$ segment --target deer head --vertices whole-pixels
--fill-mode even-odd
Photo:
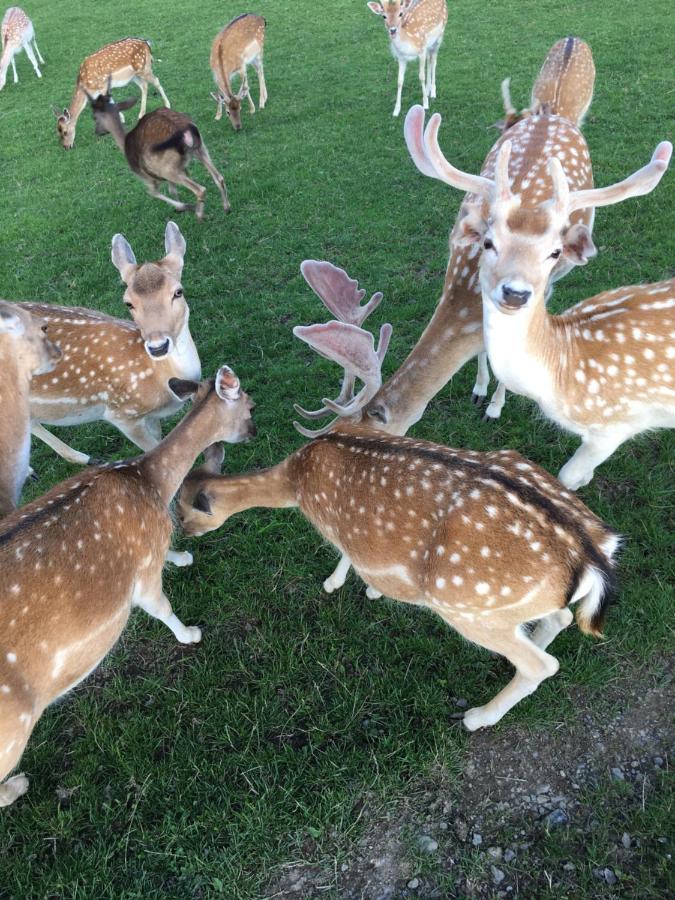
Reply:
[[[375,14],[382,17],[386,28],[391,39],[395,38],[402,24],[406,13],[408,9],[412,4],[412,0],[382,0],[382,2],[368,2],[366,6]]]
[[[14,348],[14,356],[27,377],[46,374],[54,370],[62,355],[61,350],[47,336],[47,325],[40,319],[21,307],[0,301],[0,358],[5,344]]]

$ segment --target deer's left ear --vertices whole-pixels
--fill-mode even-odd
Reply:
[[[487,224],[482,215],[480,204],[470,204],[463,209],[460,213],[461,217],[456,223],[451,233],[451,243],[456,246],[467,246],[482,242],[484,236],[487,230]]]
[[[384,10],[380,2],[368,2],[367,5],[370,10],[377,15],[384,16]]]
[[[165,233],[165,261],[176,274],[180,278],[183,269],[186,246],[186,242],[177,225],[173,221],[169,221],[166,226]]]
[[[130,245],[123,235],[119,234],[114,234],[112,241],[112,262],[118,270],[124,283],[128,284],[136,269],[136,258]]]
[[[25,332],[24,322],[15,314],[8,310],[0,309],[0,333],[4,333],[11,334],[15,336],[22,336]]]
[[[200,490],[193,499],[192,504],[193,509],[195,509],[208,515],[212,515],[212,509],[209,497],[204,490]]]
[[[215,380],[215,389],[218,396],[223,400],[233,402],[239,399],[241,391],[239,380],[231,368],[227,366],[223,366],[218,370]]]
[[[576,224],[569,227],[565,232],[563,236],[563,252],[565,257],[576,265],[584,265],[593,257],[597,254],[597,250],[593,242],[589,228],[583,224]]]
[[[185,401],[190,397],[196,394],[200,386],[199,382],[177,378],[169,378],[168,385],[170,389],[181,401]]]

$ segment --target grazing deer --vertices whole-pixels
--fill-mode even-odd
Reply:
[[[130,132],[125,132],[120,112],[136,104],[136,98],[114,103],[109,92],[90,99],[95,122],[96,135],[111,134],[125,157],[130,168],[145,184],[151,196],[166,202],[181,212],[194,210],[198,220],[203,220],[206,189],[188,176],[186,170],[193,156],[203,164],[213,179],[222,197],[224,212],[229,212],[230,208],[224,179],[213,163],[196,125],[188,116],[170,109],[160,108],[142,117]],[[182,185],[196,195],[196,206],[178,201],[161,193],[158,189],[164,180],[168,182],[170,192],[177,196],[177,186]]]
[[[512,682],[486,705],[468,710],[463,721],[470,731],[496,723],[513,706],[559,669],[558,661],[544,649],[574,619],[568,605],[579,602],[577,620],[582,630],[599,636],[609,596],[618,537],[552,476],[510,449],[485,453],[452,449],[424,441],[388,435],[371,427],[345,422],[365,405],[381,385],[380,369],[391,327],[384,325],[376,352],[372,335],[351,322],[365,313],[353,283],[340,269],[308,261],[302,269],[316,272],[341,311],[340,321],[294,329],[294,334],[322,355],[343,365],[347,382],[359,377],[365,385],[357,397],[343,395],[343,402],[324,400],[325,406],[338,414],[338,421],[279,464],[267,470],[230,477],[215,474],[209,465],[188,477],[179,494],[179,512],[186,534],[198,535],[217,528],[233,514],[254,507],[296,507],[344,557],[326,589],[343,585],[350,562],[368,587],[368,597],[387,596],[431,609],[469,640],[506,657],[517,670]],[[524,626],[533,620],[537,624],[530,634]]]
[[[510,141],[505,141],[499,150],[495,180],[481,178],[474,191],[487,199],[487,212],[478,206],[460,222],[454,238],[458,243],[476,247],[479,253],[485,344],[493,370],[507,388],[536,400],[544,413],[558,425],[582,436],[582,445],[558,475],[564,485],[574,490],[590,482],[595,468],[629,438],[650,428],[675,426],[675,364],[675,279],[658,284],[619,288],[580,303],[560,316],[548,315],[545,304],[546,288],[551,269],[563,253],[578,255],[580,247],[562,238],[567,220],[575,210],[610,205],[654,190],[671,161],[672,145],[665,141],[657,147],[650,163],[621,183],[610,188],[571,191],[560,161],[552,156],[548,167],[554,186],[553,199],[536,209],[524,209],[509,184]],[[446,182],[464,189],[467,175],[448,166],[444,169]],[[585,259],[595,252],[592,243],[584,252]],[[432,164],[440,171],[439,159]]]
[[[110,91],[110,87],[123,87],[133,81],[141,88],[140,120],[145,114],[148,89],[148,83],[157,89],[165,106],[170,108],[170,102],[159,81],[152,71],[152,58],[149,41],[132,38],[126,38],[119,41],[109,44],[87,57],[81,64],[70,106],[64,109],[62,113],[54,109],[57,120],[57,129],[62,146],[66,149],[73,149],[77,122],[90,97],[97,97]]]
[[[557,41],[549,51],[532,89],[530,107],[517,112],[510,98],[510,79],[505,79],[501,86],[505,117],[495,126],[504,132],[526,116],[550,113],[565,117],[580,129],[592,100],[595,78],[595,68],[591,50],[588,44],[578,38],[570,36]]]
[[[0,391],[0,407],[2,411],[2,427],[0,431],[0,517],[7,515],[17,506],[23,486],[29,472],[30,436],[30,384],[33,377],[53,371],[61,356],[61,350],[46,337],[47,325],[18,306],[0,301],[0,365],[3,375]]]
[[[38,78],[42,77],[36,57],[44,65],[44,60],[41,55],[36,42],[33,24],[22,8],[16,7],[9,7],[5,13],[0,26],[0,35],[2,43],[2,54],[0,58],[0,91],[4,88],[6,83],[7,71],[11,61],[14,83],[18,82],[15,57],[22,49],[26,52]]]
[[[381,2],[368,2],[368,8],[375,14],[384,18],[384,22],[389,36],[391,53],[398,62],[397,96],[393,116],[399,116],[401,107],[401,97],[407,63],[419,58],[419,77],[422,87],[424,109],[428,109],[428,100],[436,98],[436,71],[437,57],[447,21],[447,0],[383,0]]]
[[[224,365],[213,380],[200,384],[173,379],[170,387],[183,399],[197,391],[195,407],[155,449],[135,459],[83,472],[63,482],[42,497],[0,522],[0,782],[16,767],[34,727],[45,708],[83,680],[94,669],[119,639],[133,607],[139,607],[168,626],[181,643],[198,643],[201,638],[201,629],[184,625],[174,613],[162,587],[162,570],[173,527],[168,506],[197,455],[215,441],[240,442],[256,433],[251,418],[252,404],[231,369]],[[7,806],[28,789],[26,777],[17,775],[0,785],[0,806]]]
[[[256,111],[250,92],[247,76],[247,66],[252,64],[258,73],[259,85],[259,108],[263,109],[267,100],[267,91],[264,77],[263,56],[266,21],[262,16],[251,14],[242,14],[234,19],[219,32],[213,42],[210,57],[210,66],[219,92],[211,94],[217,104],[216,121],[222,117],[223,105],[235,131],[241,130],[241,108],[243,99],[247,97],[251,114]],[[240,88],[236,94],[232,89],[231,80],[237,73],[240,78]]]

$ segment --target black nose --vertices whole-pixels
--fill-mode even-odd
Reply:
[[[502,288],[502,294],[505,305],[513,307],[519,307],[525,305],[531,296],[531,291],[525,290],[516,290],[505,284]]]
[[[170,343],[167,338],[161,345],[157,346],[153,346],[147,345],[148,350],[151,355],[155,358],[161,358],[165,356],[169,352]]]
[[[397,30],[397,28],[390,28],[388,32],[392,35],[396,34]]]

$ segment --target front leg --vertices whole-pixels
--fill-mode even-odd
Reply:
[[[398,60],[398,71],[397,94],[393,116],[395,117],[399,116],[401,108],[401,103],[402,91],[407,63],[405,60]]]
[[[12,63],[13,75],[13,80],[15,84],[18,83],[18,78],[15,60],[15,56],[12,56],[11,63]]]
[[[139,419],[129,419],[107,412],[104,416],[105,420],[114,426],[133,443],[145,452],[154,449],[161,440],[161,427],[157,418],[146,417]]]
[[[481,405],[485,399],[489,383],[489,373],[487,353],[483,352],[478,355],[476,381],[473,388],[472,397],[472,402],[476,405]]]
[[[91,457],[81,452],[77,451],[58,438],[37,422],[31,422],[31,433],[45,443],[60,456],[68,461],[77,465],[87,465],[91,462]]]
[[[166,624],[174,634],[179,642],[185,644],[201,642],[201,629],[196,626],[185,626],[173,612],[170,602],[161,589],[157,592],[144,593],[134,601],[134,606],[140,607],[150,615]]]
[[[255,106],[251,94],[249,86],[247,76],[246,69],[245,67],[241,75],[241,79],[243,88],[248,101],[249,106],[249,110],[251,114],[255,113]]]
[[[339,561],[337,566],[331,575],[324,581],[323,586],[324,590],[330,594],[335,590],[342,587],[346,580],[347,575],[351,566],[351,559],[344,553]]]
[[[500,417],[505,403],[506,393],[506,389],[504,384],[499,382],[495,391],[492,396],[491,400],[486,409],[484,417],[484,421],[495,421]]]
[[[608,433],[593,435],[588,435],[584,437],[581,445],[572,457],[561,469],[558,477],[564,486],[571,490],[576,490],[588,484],[592,480],[595,468],[609,457],[630,435],[623,432],[619,434]]]
[[[421,53],[419,57],[419,78],[421,83],[423,96],[423,107],[426,111],[429,107],[426,74],[426,53]]]

